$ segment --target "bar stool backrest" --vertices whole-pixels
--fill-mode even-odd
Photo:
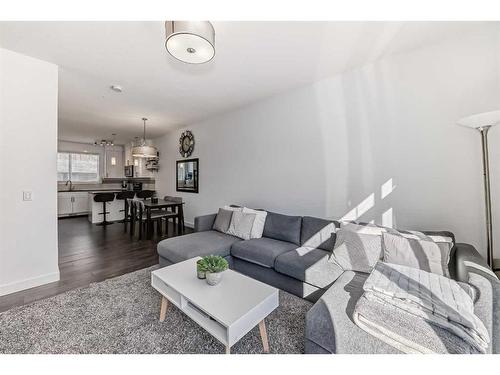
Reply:
[[[116,195],[116,199],[119,200],[131,199],[135,197],[135,192],[133,191],[121,191],[123,192],[118,192]]]
[[[142,199],[147,199],[153,197],[155,191],[149,190],[144,190],[137,192],[136,197]]]

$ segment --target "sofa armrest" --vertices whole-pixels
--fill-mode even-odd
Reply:
[[[455,266],[455,278],[459,281],[469,283],[469,272],[479,273],[489,278],[492,277],[496,279],[496,275],[490,269],[486,261],[472,245],[463,243],[457,243],[455,246],[455,250],[453,255]]]
[[[210,215],[206,215],[195,217],[194,222],[194,232],[199,232],[211,230],[213,226],[217,214],[208,214]]]
[[[473,286],[477,292],[476,299],[474,303],[474,312],[484,324],[490,336],[490,343],[487,352],[496,354],[500,352],[500,281],[494,273],[488,266],[485,260],[473,246],[466,244],[456,244],[455,256],[456,278],[460,281],[466,282]]]

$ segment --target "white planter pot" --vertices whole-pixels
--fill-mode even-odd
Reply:
[[[221,280],[222,276],[222,272],[216,273],[214,273],[206,272],[206,280],[209,285],[213,286],[218,284]]]

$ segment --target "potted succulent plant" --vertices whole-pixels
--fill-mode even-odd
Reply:
[[[204,260],[203,258],[197,261],[197,277],[200,279],[205,279],[206,277],[206,265]]]
[[[221,280],[222,276],[222,272],[228,269],[228,264],[227,260],[220,256],[211,255],[203,257],[201,260],[203,262],[201,263],[204,270],[205,270],[206,280],[209,285],[217,285]]]

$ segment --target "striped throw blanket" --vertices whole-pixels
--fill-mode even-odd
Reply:
[[[443,276],[400,265],[378,262],[363,286],[364,293],[356,305],[353,317],[354,321],[360,328],[404,352],[411,353],[445,352],[468,353],[485,353],[490,340],[488,332],[481,320],[474,314],[473,289],[469,286]]]

